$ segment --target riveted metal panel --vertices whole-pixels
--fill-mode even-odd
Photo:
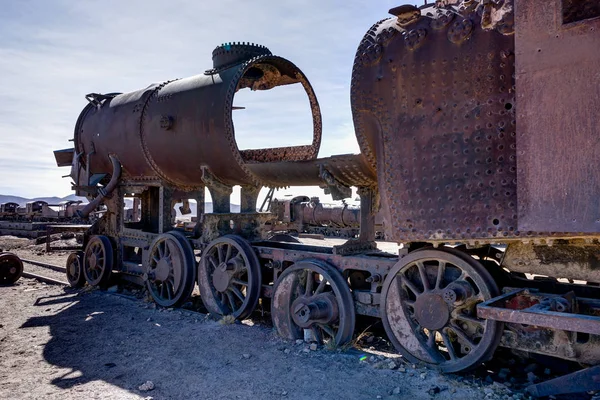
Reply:
[[[546,232],[600,232],[600,68],[600,7],[597,0],[515,0],[516,50],[516,76],[518,99],[517,126],[519,201],[519,229]]]
[[[480,3],[466,2],[459,8],[422,7],[419,18],[405,24],[400,17],[378,22],[367,34],[358,50],[353,73],[352,102],[354,121],[361,150],[377,169],[387,237],[399,241],[471,239],[516,236],[517,232],[516,171],[514,67],[514,46],[509,15],[484,31],[480,24],[485,23],[486,9]]]

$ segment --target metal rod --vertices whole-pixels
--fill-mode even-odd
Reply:
[[[55,265],[42,262],[33,260],[23,259],[21,258],[22,262],[28,263],[34,265],[47,268],[58,272],[65,272],[66,274],[66,267],[60,266]]]
[[[477,316],[481,318],[512,323],[517,323],[568,331],[592,334],[598,334],[600,331],[600,317],[595,316],[551,311],[528,309],[520,310],[503,308],[495,305],[504,304],[504,301],[526,290],[527,289],[518,289],[518,290],[493,298],[477,305]]]
[[[22,272],[22,276],[26,278],[30,278],[35,279],[42,282],[53,284],[69,286],[70,285],[66,282],[65,282],[51,278],[27,272]]]

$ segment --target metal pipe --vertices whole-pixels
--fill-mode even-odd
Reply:
[[[78,216],[83,218],[87,218],[91,212],[97,208],[105,197],[111,194],[117,185],[120,178],[121,172],[121,165],[117,157],[113,155],[109,155],[109,159],[110,159],[112,163],[113,171],[111,178],[109,182],[105,187],[98,190],[99,193],[97,197],[95,198],[82,209],[77,211]]]

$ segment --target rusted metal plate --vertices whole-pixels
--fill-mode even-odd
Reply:
[[[431,6],[420,9],[420,18],[405,12],[397,17],[378,22],[365,36],[357,52],[352,79],[352,108],[356,132],[361,150],[372,166],[377,168],[382,208],[386,215],[386,238],[399,241],[470,239],[516,236],[517,224],[515,119],[514,114],[515,97],[513,76],[514,46],[509,12],[485,30],[480,26],[489,7],[476,2],[460,2],[460,7],[436,8]]]
[[[517,118],[519,230],[524,231],[561,232],[600,232],[600,176],[598,172],[600,165],[600,70],[600,11],[597,0],[515,0],[516,50],[516,76],[518,99]]]

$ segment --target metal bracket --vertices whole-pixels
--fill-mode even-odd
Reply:
[[[544,308],[546,304],[535,305],[522,309],[512,309],[503,307],[507,301],[520,294],[528,294],[531,292],[527,289],[518,289],[481,303],[477,305],[477,317],[482,318],[511,323],[524,324],[566,331],[592,334],[596,335],[600,330],[600,317],[596,316],[566,312],[550,311]],[[595,300],[589,299],[578,298],[576,302],[585,304],[595,302]],[[540,293],[536,293],[536,297],[562,297],[557,295],[552,295]]]
[[[102,102],[108,99],[112,99],[112,98],[116,97],[117,93],[106,94],[94,93],[90,93],[85,96],[86,100],[91,104],[97,108],[99,108],[102,106]]]
[[[350,187],[344,185],[337,180],[335,178],[324,166],[325,165],[320,165],[320,173],[319,175],[325,184],[329,192],[325,191],[326,194],[331,194],[333,200],[342,200],[348,198],[352,196],[352,191]]]

